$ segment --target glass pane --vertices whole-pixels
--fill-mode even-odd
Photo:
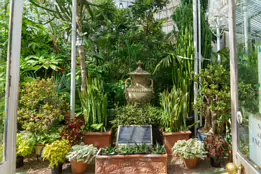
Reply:
[[[259,170],[261,166],[261,160],[260,156],[261,152],[261,84],[261,39],[260,35],[261,29],[261,6],[259,2],[251,1],[243,1],[237,7],[237,22],[237,40],[238,62],[238,95],[240,108],[240,112],[238,115],[238,142],[239,150],[251,164]]]
[[[4,146],[5,142],[4,135],[5,137],[5,123],[6,119],[5,114],[5,88],[6,72],[7,46],[8,36],[9,16],[9,1],[1,0],[0,1],[0,163],[3,163],[5,160],[5,150]]]

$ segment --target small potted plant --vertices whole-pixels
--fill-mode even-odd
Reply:
[[[70,144],[68,140],[57,140],[51,144],[47,144],[43,150],[42,154],[42,158],[48,160],[50,163],[49,167],[52,169],[52,174],[61,174],[62,172],[62,166],[66,159],[66,156],[71,149],[71,148]]]
[[[16,163],[16,167],[19,168],[23,166],[24,165],[23,161],[24,157],[26,157],[30,155],[34,152],[35,140],[32,134],[32,133],[23,131],[25,132],[22,132],[17,134],[16,151],[17,157]]]
[[[84,174],[87,168],[89,163],[94,159],[96,154],[97,154],[98,150],[95,146],[91,145],[87,145],[82,144],[78,145],[73,145],[71,151],[67,154],[66,158],[70,161],[73,174]]]
[[[35,139],[36,143],[35,148],[35,153],[37,157],[40,157],[43,149],[44,148],[46,144],[50,144],[60,138],[60,137],[59,133],[53,132],[54,133],[46,134],[48,133],[38,134],[34,134]]]
[[[190,169],[196,168],[198,164],[198,160],[200,159],[204,159],[206,156],[207,152],[205,151],[204,144],[200,141],[199,140],[194,138],[194,139],[185,140],[181,140],[177,141],[172,150],[174,155],[177,155],[183,159],[184,161],[185,166]]]
[[[208,153],[207,154],[210,159],[210,164],[211,162],[212,167],[220,167],[221,165],[221,160],[227,152],[228,148],[228,144],[227,143],[223,137],[218,135],[209,135],[204,139],[204,143],[205,149],[206,149]]]

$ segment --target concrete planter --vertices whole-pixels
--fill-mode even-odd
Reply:
[[[84,137],[83,138],[84,144],[88,145],[89,144],[93,144],[95,147],[100,148],[105,148],[110,146],[112,141],[112,131],[107,131],[109,132],[88,132],[84,133]]]
[[[166,151],[168,155],[168,156],[172,156],[172,149],[175,143],[179,140],[187,140],[189,139],[192,132],[190,131],[186,131],[184,132],[175,132],[169,133],[163,132],[164,143],[165,145]]]
[[[114,173],[127,174],[148,174],[146,173],[155,174],[167,174],[168,162],[167,154],[159,155],[154,154],[150,154],[124,155],[101,155],[101,149],[97,152],[95,164],[96,170],[96,174],[110,174]]]

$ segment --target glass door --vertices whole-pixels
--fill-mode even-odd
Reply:
[[[233,119],[232,131],[233,141],[232,140],[234,162],[237,166],[241,166],[243,168],[241,173],[250,174],[256,174],[261,173],[261,14],[261,5],[260,1],[252,0],[229,0],[229,12],[230,26],[229,30],[230,34],[230,60],[231,82],[232,109]]]
[[[0,0],[0,173],[7,174],[14,174],[16,169],[15,163],[16,161],[16,147],[17,115],[18,93],[19,85],[20,61],[21,39],[21,28],[22,20],[23,4],[23,0]]]

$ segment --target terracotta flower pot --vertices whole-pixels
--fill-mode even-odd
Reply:
[[[84,133],[84,137],[83,138],[84,144],[89,145],[87,144],[92,144],[96,147],[98,148],[102,148],[109,147],[111,145],[112,137],[112,131],[107,131],[109,132],[88,132]]]
[[[164,143],[165,145],[166,151],[168,155],[168,156],[172,156],[172,149],[175,143],[179,140],[188,140],[190,138],[191,132],[192,131],[187,131],[185,132],[179,132],[167,133],[163,132]]]
[[[197,158],[193,158],[195,159],[184,159],[184,163],[185,165],[188,169],[192,169],[197,168],[198,163],[199,159]]]
[[[84,174],[87,169],[88,165],[88,163],[79,162],[75,161],[72,160],[71,162],[70,160],[72,172],[74,174]]]
[[[167,174],[168,172],[168,161],[167,154],[158,155],[156,154],[147,154],[141,155],[143,154],[131,155],[102,155],[101,153],[101,149],[100,149],[96,156],[95,163],[95,168],[96,174],[110,174],[114,173],[117,174],[143,174],[147,173],[152,174]]]
[[[38,157],[41,156],[42,151],[45,146],[44,144],[39,144],[35,145],[35,153]]]

